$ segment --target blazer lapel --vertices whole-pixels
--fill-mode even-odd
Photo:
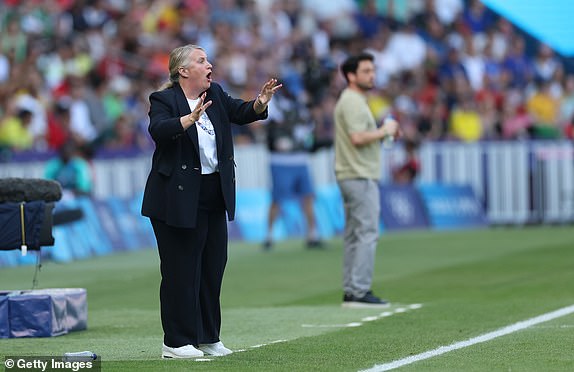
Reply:
[[[215,134],[217,152],[218,156],[223,153],[222,148],[223,129],[221,126],[222,121],[219,112],[216,107],[214,102],[205,110],[214,128]],[[206,95],[205,102],[216,99],[212,93],[212,89],[208,89]]]

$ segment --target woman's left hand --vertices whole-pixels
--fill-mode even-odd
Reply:
[[[283,84],[278,84],[278,83],[277,79],[273,78],[271,78],[264,84],[258,97],[259,103],[265,106],[267,105],[277,90],[281,88]]]

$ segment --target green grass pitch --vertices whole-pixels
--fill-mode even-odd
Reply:
[[[307,250],[300,240],[278,242],[271,252],[262,252],[260,245],[232,242],[222,294],[223,321],[221,339],[230,348],[241,351],[228,356],[200,361],[160,360],[162,333],[159,318],[159,273],[157,252],[153,249],[117,254],[64,264],[44,262],[39,277],[39,288],[83,287],[88,291],[88,330],[50,338],[0,339],[0,358],[7,355],[61,355],[65,352],[91,350],[102,357],[102,371],[356,371],[391,362],[475,337],[574,304],[574,228],[570,226],[499,228],[452,232],[420,231],[382,234],[377,253],[373,291],[393,303],[389,310],[341,309],[342,240],[332,239],[325,250]],[[400,367],[402,371],[574,371],[574,313],[493,339]],[[0,289],[30,289],[35,268],[28,267],[0,268]]]

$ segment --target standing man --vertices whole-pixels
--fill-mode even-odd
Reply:
[[[220,293],[227,256],[228,233],[226,216],[233,221],[235,210],[235,166],[231,123],[242,125],[267,118],[267,106],[273,95],[281,86],[276,79],[270,79],[263,85],[257,98],[247,101],[230,97],[220,85],[212,81],[212,67],[203,48],[192,44],[173,49],[169,59],[169,81],[157,91],[150,94],[149,131],[155,145],[151,169],[144,192],[142,214],[150,218],[158,246],[161,276],[160,295],[161,320],[164,333],[162,352],[162,358],[196,358],[204,355],[221,356],[233,353],[220,340],[221,313],[220,308]]]
[[[278,93],[270,104],[271,107],[267,125],[267,142],[270,155],[270,166],[272,186],[271,201],[268,217],[267,237],[263,244],[264,251],[271,250],[273,243],[273,226],[280,214],[283,202],[291,199],[300,200],[307,224],[306,243],[307,248],[323,248],[322,242],[319,238],[315,218],[314,200],[315,200],[312,180],[309,170],[310,155],[313,145],[313,135],[314,125],[309,110],[297,100],[287,86]]]
[[[366,93],[374,87],[375,75],[374,57],[366,53],[348,57],[341,66],[341,71],[348,85],[341,94],[336,105],[334,114],[335,124],[335,175],[343,198],[345,214],[343,274],[343,307],[387,306],[387,302],[374,295],[371,289],[375,255],[379,232],[380,197],[378,183],[381,177],[381,140],[388,136],[396,136],[399,124],[394,120],[386,120],[384,126],[378,127],[367,103]]]

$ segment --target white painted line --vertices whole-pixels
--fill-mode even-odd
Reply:
[[[254,345],[249,348],[258,348],[270,345],[270,344],[274,344],[284,342],[288,341],[287,340],[281,339],[273,341],[272,341],[268,343],[255,345]]]
[[[268,344],[274,344],[279,343],[286,342],[289,340],[281,339],[279,340],[272,341]]]
[[[372,321],[379,319],[379,317],[377,316],[368,316],[370,317],[366,317],[361,320],[361,321],[365,322]]]
[[[405,307],[400,307],[392,311],[386,311],[381,313],[377,316],[369,316],[361,319],[361,322],[353,322],[345,324],[326,324],[322,325],[312,324],[302,324],[301,326],[305,328],[335,328],[352,327],[356,327],[361,326],[364,322],[368,322],[377,320],[381,318],[386,317],[393,315],[397,313],[403,313],[412,310],[420,309],[422,306],[422,304],[412,304]]]
[[[568,328],[574,328],[574,325],[558,325],[554,326],[536,326],[532,328],[541,329],[551,329]]]
[[[336,328],[353,327],[357,327],[363,324],[359,322],[350,322],[352,323],[342,324],[328,324],[324,325],[304,324],[300,325],[304,328]]]
[[[268,343],[264,344],[252,345],[254,346],[249,347],[249,349],[251,349],[258,348],[278,343],[286,342],[289,341],[284,339],[280,339],[278,340],[272,341]],[[234,350],[234,353],[244,352],[248,350],[248,349],[237,349],[239,350]]]
[[[573,305],[523,321],[519,322],[479,336],[463,341],[458,342],[447,346],[442,346],[435,349],[380,365],[376,365],[369,369],[360,372],[373,372],[386,371],[394,369],[423,360],[435,357],[446,353],[452,351],[471,346],[481,343],[531,327],[535,325],[568,315],[574,313],[574,305]]]

